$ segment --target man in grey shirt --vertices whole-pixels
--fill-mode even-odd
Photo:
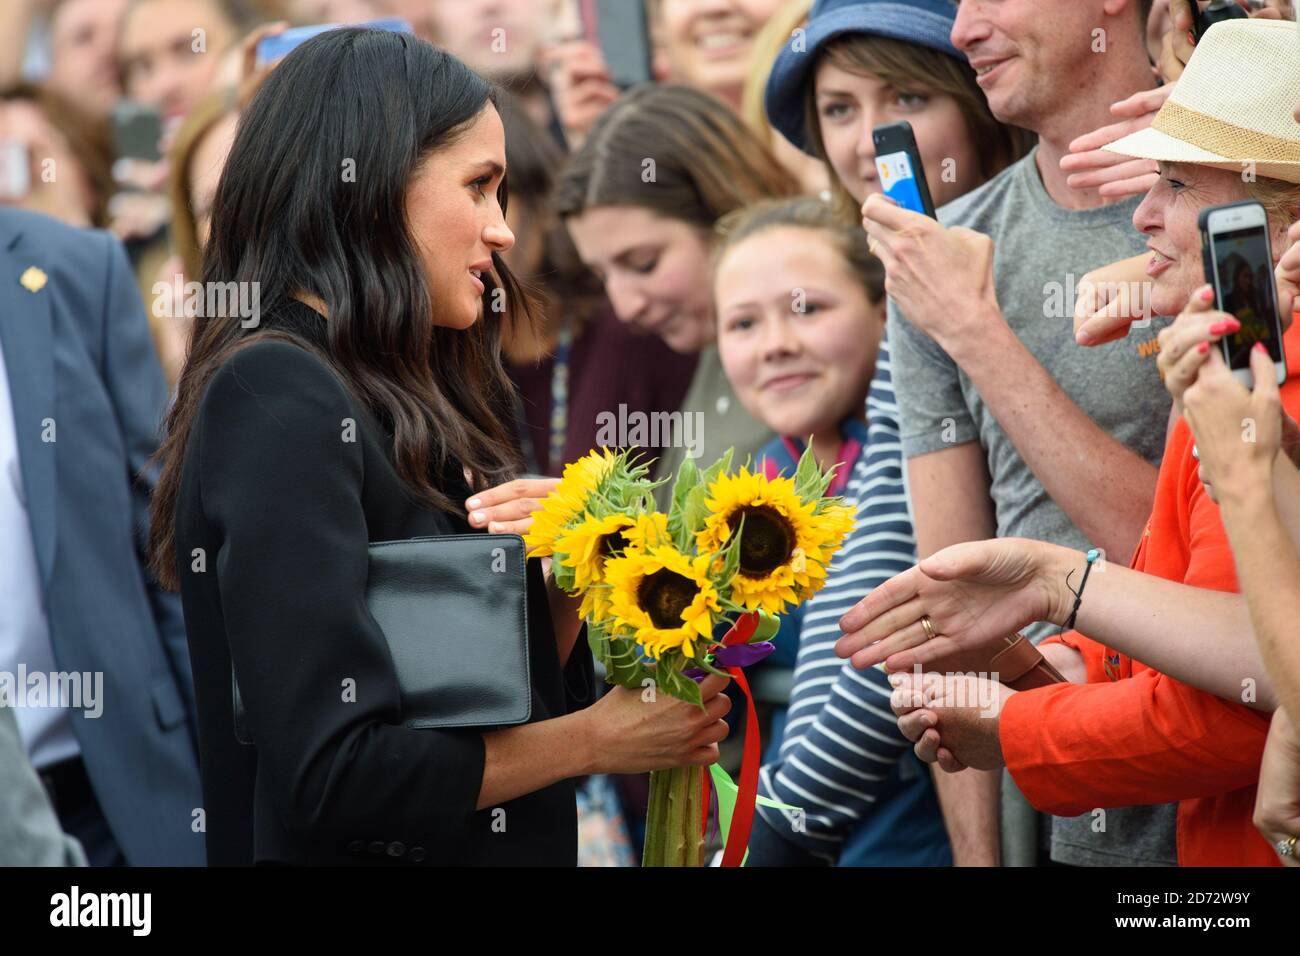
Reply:
[[[1075,287],[1085,272],[1140,252],[1146,243],[1130,222],[1137,200],[1109,204],[1093,190],[1073,190],[1058,165],[1073,139],[1109,122],[1109,104],[1155,85],[1145,49],[1146,2],[1091,0],[971,0],[960,5],[951,40],[966,54],[997,118],[1038,133],[1037,148],[988,183],[943,208],[939,225],[872,197],[863,211],[874,248],[886,264],[890,297],[889,333],[918,548],[923,556],[960,541],[1000,536],[1030,537],[1076,548],[1100,547],[1111,562],[1128,563],[1151,508],[1171,404],[1154,368],[1159,320],[1117,342],[1088,350],[1076,345],[1071,329]],[[1052,820],[1051,859],[1073,865],[1175,865],[1175,806],[1168,805],[1108,810],[1104,829],[1094,829],[1092,815]],[[998,775],[964,771],[939,790],[955,845],[982,838],[993,844],[960,853],[967,861],[996,862]],[[1003,861],[1034,864],[1033,825],[1012,793],[1003,809]],[[1078,671],[1069,648],[1048,647],[1043,652],[1067,674]]]

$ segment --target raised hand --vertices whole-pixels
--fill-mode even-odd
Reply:
[[[1175,321],[1160,332],[1158,338],[1160,349],[1157,359],[1157,366],[1166,388],[1172,396],[1176,413],[1182,414],[1184,393],[1194,381],[1220,339],[1241,327],[1232,315],[1213,309],[1213,289],[1207,284],[1196,290]]]
[[[1153,89],[1141,91],[1113,104],[1110,110],[1116,121],[1077,138],[1070,143],[1070,151],[1060,159],[1060,168],[1067,173],[1067,185],[1077,189],[1097,189],[1101,196],[1112,201],[1147,192],[1158,178],[1157,164],[1152,160],[1137,159],[1106,151],[1102,147],[1122,137],[1149,127],[1172,91],[1172,84]]]
[[[1251,350],[1251,368],[1254,375],[1254,390],[1249,391],[1236,379],[1217,349],[1211,350],[1192,385],[1183,393],[1184,415],[1195,437],[1202,481],[1213,489],[1215,500],[1223,501],[1229,498],[1244,500],[1261,494],[1271,486],[1273,464],[1282,443],[1283,421],[1287,418],[1281,404],[1274,363],[1261,342]]]
[[[836,652],[862,670],[883,661],[891,671],[923,665],[963,651],[995,648],[1027,624],[1041,620],[1064,621],[1072,601],[1064,583],[1069,568],[1083,566],[1083,557],[1067,549],[1024,539],[1008,538],[958,544],[938,552],[916,566],[877,587],[844,615],[839,622],[844,635],[836,644]],[[922,618],[927,616],[936,636],[930,638]]]

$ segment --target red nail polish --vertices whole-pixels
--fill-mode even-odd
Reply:
[[[1235,319],[1230,319],[1226,321],[1227,331],[1234,333],[1240,330],[1241,326],[1240,322]]]
[[[1214,293],[1212,288],[1206,287],[1208,288],[1203,289],[1200,295],[1201,300],[1208,303],[1213,300]]]
[[[1201,342],[1198,347],[1198,352],[1201,354],[1206,354],[1209,349],[1209,342]]]
[[[1256,342],[1252,350],[1263,353],[1267,353],[1267,348],[1263,342]]]
[[[1211,325],[1209,329],[1210,334],[1215,335],[1220,335],[1227,330],[1227,322],[1221,321]]]

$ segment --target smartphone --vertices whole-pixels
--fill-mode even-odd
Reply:
[[[875,127],[872,134],[876,157],[875,162],[883,194],[905,208],[937,219],[935,210],[912,129],[908,122],[902,121]]]
[[[345,26],[381,30],[402,33],[414,33],[413,28],[410,23],[400,18],[383,18],[351,24],[328,23],[292,28],[276,35],[267,37],[258,42],[255,55],[257,67],[262,67],[282,58],[306,41],[322,33]]]
[[[1193,26],[1193,31],[1198,44],[1206,32],[1214,24],[1226,20],[1244,18],[1248,17],[1248,12],[1239,5],[1236,0],[1214,0],[1207,6],[1203,8],[1195,0],[1191,0],[1194,9]]]
[[[24,141],[11,138],[0,138],[0,200],[13,202],[20,201],[27,196],[31,188],[31,169],[29,148]]]
[[[1235,317],[1241,325],[1238,332],[1223,337],[1220,342],[1226,362],[1236,378],[1249,388],[1253,388],[1253,377],[1250,366],[1250,352],[1257,342],[1264,343],[1275,366],[1277,384],[1286,380],[1286,365],[1266,212],[1260,203],[1249,200],[1205,208],[1199,215],[1205,275],[1214,289],[1216,308]]]
[[[652,81],[652,51],[649,26],[643,0],[580,0],[584,34],[587,40],[599,46],[606,62],[612,82],[622,90]]]
[[[162,135],[162,121],[160,113],[155,107],[142,105],[131,101],[122,101],[113,109],[111,121],[117,158],[135,159],[154,163],[161,159],[159,145]]]

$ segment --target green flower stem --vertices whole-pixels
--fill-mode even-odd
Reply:
[[[701,867],[703,862],[703,835],[701,831],[703,767],[693,766],[651,772],[643,867]]]

